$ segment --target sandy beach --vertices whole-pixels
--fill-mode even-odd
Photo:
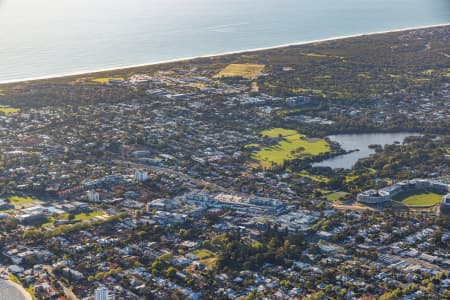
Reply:
[[[372,35],[392,33],[413,30],[432,28],[436,27],[449,26],[450,23],[444,23],[440,24],[414,27],[401,28],[384,31],[380,31],[339,36],[322,39],[313,40],[281,44],[269,47],[249,49],[239,50],[234,51],[211,54],[167,60],[148,63],[131,65],[118,66],[109,68],[92,70],[87,70],[68,73],[54,74],[46,76],[0,81],[0,84],[17,83],[23,82],[57,78],[82,75],[128,69],[159,65],[163,64],[180,62],[185,61],[202,58],[215,57],[259,51],[269,50],[293,46],[297,46],[317,43],[352,38]]]
[[[2,279],[0,279],[0,300],[32,300],[32,298],[28,292],[20,285],[14,282],[8,280]]]

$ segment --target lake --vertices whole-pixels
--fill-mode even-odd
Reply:
[[[0,0],[0,82],[28,78],[72,73],[156,62],[166,60],[265,47],[289,43],[315,40],[338,36],[446,23],[450,22],[450,0],[343,0],[339,1],[321,0],[266,0],[262,1],[250,0],[67,0]]]
[[[11,299],[18,300],[27,300],[27,298],[23,295],[21,291],[20,291],[14,286],[9,283],[6,280],[0,279],[0,300],[13,300]]]
[[[359,159],[366,158],[375,153],[375,149],[370,149],[368,145],[380,145],[393,144],[396,142],[403,142],[406,137],[411,136],[418,136],[421,134],[413,133],[371,133],[367,134],[344,134],[327,136],[331,141],[339,143],[344,150],[349,151],[358,149],[361,150],[341,155],[325,160],[321,162],[312,164],[313,167],[325,167],[351,169]]]

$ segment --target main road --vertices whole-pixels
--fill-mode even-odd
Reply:
[[[143,169],[149,169],[157,173],[161,174],[165,174],[169,176],[176,176],[186,181],[189,181],[200,187],[208,187],[210,190],[215,191],[226,192],[230,193],[231,192],[235,192],[228,189],[213,183],[200,179],[195,178],[179,171],[174,170],[170,168],[154,166],[145,164],[137,163],[129,161],[117,160],[112,161],[117,165],[125,166],[130,168]]]

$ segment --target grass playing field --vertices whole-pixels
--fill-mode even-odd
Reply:
[[[204,249],[200,250],[199,250],[193,253],[196,256],[200,258],[199,262],[203,264],[210,269],[214,269],[215,268],[217,263],[217,259],[218,259],[216,254],[208,250]]]
[[[11,196],[9,199],[10,203],[16,206],[19,206],[30,203],[36,200],[32,199],[34,198],[29,197]]]
[[[16,108],[1,106],[0,107],[0,113],[9,114],[16,113],[20,112],[20,109]]]
[[[99,211],[92,211],[94,212],[79,213],[75,215],[73,221],[81,221],[79,222],[89,221],[94,218],[98,216],[102,216],[106,215],[103,212]],[[46,223],[42,224],[41,227],[50,227],[54,226],[55,219],[56,220],[68,220],[69,218],[69,213],[64,213],[66,214],[62,214],[55,217],[52,216],[47,218],[48,219]]]
[[[332,201],[337,201],[342,199],[349,194],[345,192],[334,192],[325,196],[327,200]]]
[[[307,171],[301,171],[301,172],[297,174],[303,177],[309,178],[314,181],[319,182],[328,183],[330,179],[328,177],[317,175],[312,174]]]
[[[108,83],[112,80],[122,81],[125,80],[123,77],[106,77],[102,78],[98,78],[92,79],[92,82],[101,83],[99,84],[104,84]]]
[[[198,257],[200,259],[204,259],[208,258],[216,256],[215,255],[214,253],[206,249],[202,249],[195,252],[194,251],[194,255]]]
[[[408,206],[430,206],[438,204],[441,202],[443,195],[435,193],[430,191],[424,190],[418,191],[410,191],[397,195],[393,200],[398,201]]]
[[[229,77],[240,77],[248,79],[255,79],[261,72],[264,68],[266,66],[259,64],[230,64],[221,71],[215,76],[216,78]]]
[[[297,131],[280,128],[273,128],[273,129],[262,131],[260,135],[267,137],[275,138],[280,136],[281,140],[276,145],[263,148],[260,150],[253,153],[251,158],[256,160],[265,168],[269,168],[273,165],[282,165],[284,161],[288,161],[305,156],[313,156],[329,152],[330,150],[330,145],[324,139],[308,140],[305,135],[301,134]]]

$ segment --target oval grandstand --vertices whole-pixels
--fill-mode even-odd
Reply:
[[[426,190],[441,194],[449,193],[450,189],[449,184],[440,181],[428,179],[413,179],[411,180],[403,181],[386,187],[378,190],[369,190],[362,192],[357,195],[357,201],[362,203],[369,204],[379,204],[393,201],[394,197],[403,193]]]
[[[450,214],[450,193],[446,195],[445,195],[442,200],[440,208],[441,213],[446,214]]]

